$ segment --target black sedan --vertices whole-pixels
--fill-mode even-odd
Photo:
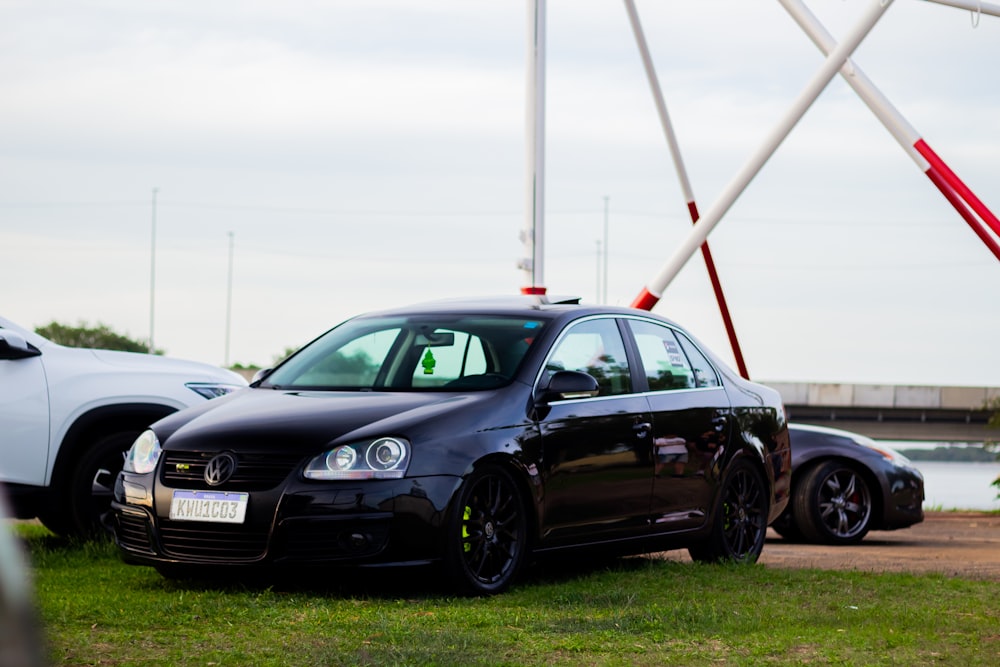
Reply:
[[[922,476],[905,456],[860,434],[831,428],[789,423],[789,431],[792,441],[792,500],[772,527],[781,535],[791,540],[840,545],[859,543],[870,530],[893,530],[908,527],[923,520],[924,485]]]
[[[598,547],[622,554],[686,547],[695,559],[755,562],[762,548],[767,526],[787,505],[791,462],[784,412],[778,392],[740,379],[674,323],[641,310],[592,307],[534,297],[439,302],[355,317],[328,331],[242,391],[159,420],[132,446],[117,484],[111,519],[117,542],[127,561],[154,566],[166,576],[206,576],[256,567],[367,566],[437,563],[461,591],[494,594],[508,587],[528,557],[580,547]]]

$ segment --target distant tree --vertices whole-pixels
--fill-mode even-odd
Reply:
[[[988,428],[1000,429],[1000,396],[996,396],[986,402],[985,408],[992,411],[993,413],[987,423]],[[1000,452],[1000,445],[997,441],[990,440],[984,445],[996,452]],[[1000,490],[1000,476],[991,483]],[[997,498],[1000,498],[1000,491],[998,491]],[[1000,454],[996,457],[1000,460]]]
[[[37,333],[59,344],[71,347],[101,349],[143,353],[148,351],[148,344],[144,341],[133,339],[114,331],[107,325],[101,323],[91,326],[86,322],[82,321],[76,326],[70,326],[53,321],[48,324],[34,329]],[[164,350],[158,349],[154,352],[160,355],[164,354]]]
[[[230,370],[239,371],[257,371],[262,368],[257,364],[252,363],[246,364],[239,362],[237,362],[230,366]]]
[[[962,462],[993,462],[997,456],[990,448],[983,446],[953,444],[934,447],[933,449],[904,449],[900,452],[913,461]]]
[[[996,396],[986,402],[985,409],[993,412],[986,426],[990,428],[1000,429],[1000,396]]]
[[[299,347],[286,347],[284,351],[280,354],[274,357],[271,365],[272,367],[276,366],[283,361],[289,357],[299,349]]]

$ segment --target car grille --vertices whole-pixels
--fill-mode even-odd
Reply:
[[[230,480],[218,488],[233,491],[260,491],[274,488],[284,480],[302,459],[297,455],[284,455],[268,453],[238,453],[236,470]],[[162,481],[171,488],[192,489],[204,488],[206,483],[204,477],[206,466],[218,452],[191,452],[167,451],[162,469]]]
[[[161,519],[159,523],[160,542],[164,553],[173,557],[217,561],[257,560],[263,556],[267,546],[268,530],[251,531],[244,525],[213,524],[209,526],[187,522],[180,522]]]
[[[122,548],[135,552],[148,553],[153,553],[152,543],[150,538],[149,521],[145,513],[137,513],[125,511],[115,513],[115,532],[118,542]]]

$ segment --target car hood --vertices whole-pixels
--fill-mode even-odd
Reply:
[[[224,381],[237,385],[247,385],[246,380],[233,371],[199,362],[151,354],[107,350],[71,348],[75,353],[90,354],[99,361],[110,366],[132,372],[148,372],[165,373],[172,372],[176,374],[189,376],[191,380]]]
[[[248,450],[310,453],[321,450],[333,442],[389,435],[413,437],[413,431],[447,413],[459,410],[465,412],[496,398],[495,391],[460,394],[428,392],[349,392],[287,391],[264,389],[248,389],[202,406],[171,415],[153,426],[165,449],[193,451]]]

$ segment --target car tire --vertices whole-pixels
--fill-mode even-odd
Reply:
[[[770,526],[780,537],[787,541],[796,543],[803,541],[803,537],[796,523],[790,506]]]
[[[93,537],[106,533],[107,529],[102,523],[101,517],[109,511],[116,479],[123,466],[125,452],[129,449],[138,434],[134,429],[114,433],[98,438],[86,449],[84,453],[53,485],[53,494],[50,504],[39,516],[40,521],[51,531],[62,536]]]
[[[709,537],[702,542],[691,546],[688,550],[693,560],[701,562],[712,562],[729,561],[748,564],[756,562],[763,548],[766,534],[769,509],[769,500],[766,485],[761,473],[757,468],[745,460],[736,459],[725,476],[720,492]]]
[[[507,589],[517,576],[526,559],[528,547],[528,522],[523,497],[514,479],[508,471],[499,466],[489,466],[475,472],[469,476],[459,489],[451,508],[447,529],[445,564],[447,577],[461,593],[477,595],[494,595]]]
[[[871,492],[868,482],[857,468],[845,462],[830,460],[812,468],[802,480],[793,499],[796,525],[804,538],[810,542],[835,545],[855,544],[863,539],[871,527],[873,506]]]

